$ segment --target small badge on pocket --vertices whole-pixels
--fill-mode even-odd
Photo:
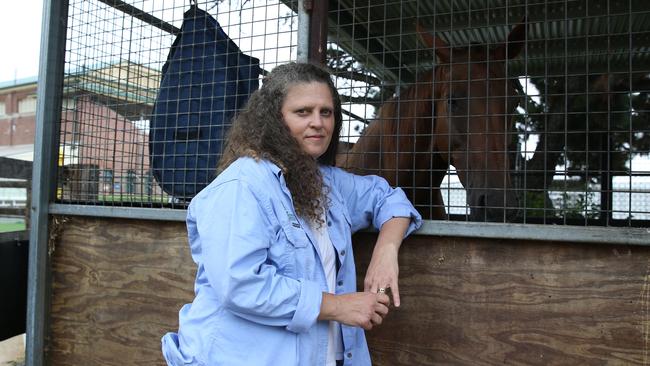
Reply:
[[[294,228],[301,228],[301,226],[296,217],[290,210],[289,211],[283,202],[282,205],[289,220]]]
[[[300,228],[301,227],[299,223],[296,219],[295,215],[287,211],[286,212],[288,217],[290,222],[291,222],[292,226],[296,228]]]

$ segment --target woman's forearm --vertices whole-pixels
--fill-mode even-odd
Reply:
[[[380,229],[377,241],[375,247],[375,252],[380,247],[387,246],[391,246],[398,250],[408,229],[411,219],[407,217],[394,217],[384,223]]]

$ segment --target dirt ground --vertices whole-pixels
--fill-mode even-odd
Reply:
[[[25,361],[25,333],[8,339],[0,342],[0,366],[23,366]]]

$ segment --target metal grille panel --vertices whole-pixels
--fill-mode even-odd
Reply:
[[[109,206],[185,208],[188,198],[164,191],[152,170],[149,139],[154,132],[151,122],[153,108],[161,83],[162,69],[182,24],[184,12],[189,11],[191,1],[111,0],[73,1],[69,5],[68,26],[59,155],[57,202]],[[244,54],[259,59],[261,70],[270,70],[276,65],[296,59],[297,16],[288,6],[278,1],[206,1],[198,1],[199,9],[205,10],[218,21],[224,31]],[[201,152],[193,155],[187,153],[187,166],[177,170],[191,170],[191,160],[201,158]],[[193,81],[193,85],[207,91],[213,86]],[[196,64],[202,62],[199,58],[187,62]],[[198,103],[206,97],[202,95],[196,98]],[[232,121],[226,119],[224,131]],[[223,133],[215,141],[223,141]],[[224,111],[233,115],[233,109]],[[183,117],[179,115],[179,128]],[[163,138],[171,140],[177,135]]]
[[[356,161],[351,168],[362,173],[381,174],[404,189],[425,217],[447,220],[614,226],[648,226],[650,221],[650,192],[647,185],[650,177],[648,94],[650,83],[650,5],[645,2],[621,0],[497,1],[488,0],[454,1],[341,1],[330,2],[328,18],[330,35],[328,63],[337,73],[348,111],[352,112],[347,129],[347,149],[360,141],[381,141],[371,146],[352,148],[347,159]],[[481,47],[494,50],[506,41],[514,26],[525,21],[522,51],[503,65],[481,59]],[[468,75],[427,74],[437,67],[464,71]],[[440,41],[433,47],[425,43],[416,25]],[[455,48],[451,60],[444,60],[436,49]],[[511,103],[516,98],[517,108],[497,109],[498,103]],[[483,127],[489,120],[501,122],[506,128]],[[503,84],[516,84],[516,94],[504,92]],[[479,70],[487,67],[493,75],[482,81]],[[400,127],[378,129],[370,126],[381,123]],[[458,104],[462,110],[455,114],[447,103]],[[423,110],[409,113],[413,101]],[[396,112],[378,114],[390,104]],[[435,199],[439,187],[443,202]],[[416,142],[429,139],[432,146]],[[471,160],[487,160],[482,166]],[[505,158],[507,166],[494,161]],[[352,158],[356,154],[365,158]]]
[[[394,115],[383,118],[386,124],[404,125],[409,118],[415,121],[411,129],[394,129],[377,134],[381,147],[361,152],[366,160],[390,152],[381,162],[406,158],[407,162],[366,171],[385,175],[394,184],[404,188],[425,217],[456,221],[491,221],[495,222],[647,227],[650,220],[648,91],[650,87],[650,3],[630,0],[576,0],[358,1],[329,1],[327,65],[335,75],[344,103],[346,119],[340,149],[349,150],[378,118],[378,111],[392,105]],[[62,117],[57,202],[89,205],[167,208],[185,208],[186,200],[163,192],[152,173],[148,146],[152,108],[161,83],[161,70],[189,3],[185,1],[78,1],[70,1]],[[298,1],[266,1],[202,1],[197,4],[214,16],[243,52],[259,59],[263,71],[296,59]],[[484,49],[495,50],[507,40],[514,26],[525,21],[520,53],[499,65],[495,58],[481,56]],[[427,73],[437,67],[463,71],[467,75],[432,74],[427,80]],[[436,49],[446,47],[450,57],[442,60]],[[409,111],[407,100],[425,113]],[[486,84],[476,70],[484,68]],[[435,47],[422,40],[428,34]],[[451,121],[445,129],[440,127],[446,118]],[[388,140],[398,141],[394,147],[386,146]],[[413,85],[420,93],[408,94]]]

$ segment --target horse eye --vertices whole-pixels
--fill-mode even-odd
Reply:
[[[456,98],[450,96],[447,101],[449,109],[452,110],[456,109],[458,105],[458,102]]]

